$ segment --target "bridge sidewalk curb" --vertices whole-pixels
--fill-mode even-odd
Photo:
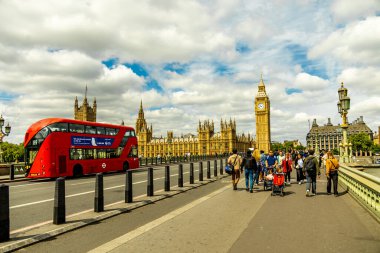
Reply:
[[[198,181],[191,185],[187,182],[182,188],[176,187],[172,187],[170,192],[165,192],[162,190],[155,191],[155,195],[152,197],[144,197],[137,199],[132,203],[119,203],[107,208],[105,206],[105,211],[101,213],[97,213],[89,211],[74,217],[67,217],[66,223],[61,225],[55,225],[51,223],[19,233],[11,234],[11,240],[0,244],[0,253],[5,252],[13,251],[27,246],[53,237],[88,225],[119,215],[149,204],[171,197],[216,181],[230,176],[225,174],[224,175],[220,175],[216,178],[206,179],[202,182]]]

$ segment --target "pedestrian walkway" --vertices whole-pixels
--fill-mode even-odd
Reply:
[[[263,185],[254,188],[254,193],[245,192],[244,179],[239,183],[237,191],[233,191],[229,179],[222,179],[226,186],[202,198],[195,201],[107,243],[90,252],[234,252],[369,252],[380,253],[380,227],[377,221],[342,189],[339,197],[326,194],[326,179],[318,179],[317,190],[317,196],[305,197],[305,184],[301,185],[295,183],[285,188],[285,197],[275,196],[270,196],[270,191],[263,191]]]

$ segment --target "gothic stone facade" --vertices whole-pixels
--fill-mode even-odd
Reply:
[[[138,139],[138,150],[140,155],[145,157],[168,156],[200,155],[213,155],[218,154],[231,153],[233,148],[237,148],[239,152],[244,152],[249,148],[254,147],[254,141],[248,133],[247,137],[245,134],[239,135],[236,134],[236,122],[231,120],[229,122],[221,120],[220,127],[220,132],[215,133],[214,123],[209,121],[201,122],[200,121],[197,129],[198,135],[187,134],[180,137],[174,137],[172,131],[167,131],[167,137],[153,137],[153,127],[147,125],[144,115],[143,107],[141,102],[138,117],[136,124],[136,132]]]
[[[85,121],[96,122],[96,118],[97,108],[96,98],[94,98],[93,105],[93,107],[90,106],[87,100],[87,86],[85,96],[83,102],[81,106],[78,106],[78,100],[77,96],[75,99],[74,110],[74,119],[77,120]]]
[[[258,92],[255,99],[255,104],[256,126],[256,141],[258,150],[262,150],[266,153],[268,153],[270,149],[271,145],[270,117],[270,102],[269,98],[266,93],[265,86],[261,76],[260,82],[258,86]]]
[[[307,143],[307,147],[314,149],[318,143],[319,150],[331,150],[335,149],[339,150],[339,145],[342,141],[343,136],[340,125],[334,126],[331,122],[330,118],[328,118],[328,122],[323,126],[318,125],[315,118],[313,121],[312,127],[306,137]],[[367,133],[371,140],[373,140],[373,133],[371,129],[366,125],[363,119],[363,116],[359,116],[361,117],[349,124],[347,131],[348,137],[353,134],[362,133]]]

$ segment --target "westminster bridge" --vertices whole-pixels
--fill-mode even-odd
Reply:
[[[64,191],[65,207],[64,220],[57,209],[61,207],[58,202],[63,197],[56,194],[59,183],[48,180],[26,180],[17,176],[11,181],[1,176],[0,213],[0,252],[14,251],[23,252],[228,252],[380,252],[380,179],[341,164],[339,175],[339,196],[327,195],[324,173],[317,180],[317,196],[305,197],[305,185],[296,184],[292,173],[292,184],[285,186],[285,196],[271,196],[271,191],[264,191],[262,183],[254,187],[254,193],[246,192],[244,178],[240,181],[237,191],[233,191],[229,176],[222,172],[226,163],[225,158],[199,157],[197,160],[187,161],[180,158],[169,163],[153,160],[146,161],[139,169],[125,173],[115,173],[93,176],[87,176],[77,179],[66,179]],[[4,204],[4,189],[8,190],[9,205]],[[8,231],[5,225],[7,210],[10,224]],[[10,239],[5,238],[8,232]]]

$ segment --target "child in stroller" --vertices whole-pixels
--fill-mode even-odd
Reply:
[[[279,194],[280,196],[284,196],[285,179],[285,175],[282,171],[281,167],[279,165],[276,170],[276,173],[274,173],[272,187],[272,191],[271,195],[273,196]]]
[[[270,188],[272,189],[273,187],[273,181],[274,177],[273,172],[273,167],[268,167],[267,169],[267,173],[268,173],[264,178],[264,191]]]

